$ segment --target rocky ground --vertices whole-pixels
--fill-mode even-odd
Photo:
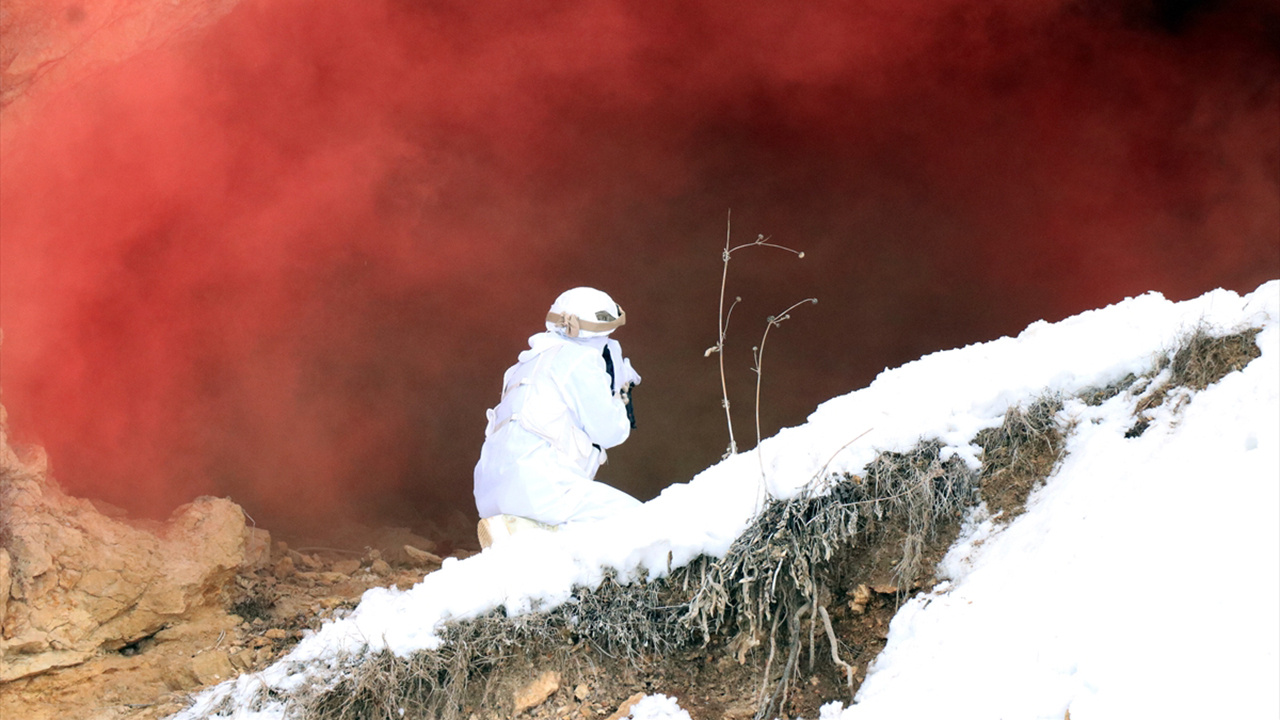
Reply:
[[[269,552],[238,572],[226,586],[220,602],[199,609],[142,638],[113,649],[103,648],[81,663],[0,683],[0,717],[33,720],[145,720],[164,717],[183,708],[190,693],[240,674],[262,668],[284,654],[307,632],[338,612],[355,606],[364,592],[373,587],[395,586],[407,589],[440,564],[439,550],[461,558],[476,550],[418,536],[400,527],[347,533],[342,542],[321,547],[304,538],[271,541]]]

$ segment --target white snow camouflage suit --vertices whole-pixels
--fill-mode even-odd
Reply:
[[[529,338],[530,346],[504,374],[502,399],[496,407],[487,411],[486,437],[474,474],[474,494],[480,516],[517,515],[553,525],[601,519],[640,503],[626,493],[593,480],[606,455],[605,451],[627,440],[631,427],[624,402],[618,393],[623,385],[641,380],[623,357],[619,343],[606,337],[571,338],[555,332],[542,332]],[[607,371],[602,351],[608,346],[615,369],[613,380]]]

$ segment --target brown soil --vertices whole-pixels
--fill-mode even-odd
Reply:
[[[992,513],[1007,519],[1020,515],[1032,490],[1042,484],[1060,460],[1065,450],[1065,433],[1052,419],[1062,406],[1061,399],[1049,397],[1038,400],[1027,409],[1017,408],[1009,410],[1001,427],[980,431],[974,440],[984,451],[981,485],[981,495]]]
[[[260,570],[242,572],[228,593],[225,610],[210,609],[190,622],[171,627],[114,652],[106,652],[81,665],[0,684],[0,717],[28,720],[156,720],[185,708],[190,693],[242,673],[262,669],[289,651],[308,629],[315,629],[338,612],[355,607],[365,590],[375,587],[411,587],[439,565],[427,559],[408,557],[403,545],[447,551],[460,558],[475,552],[463,542],[431,541],[397,527],[347,532],[318,546],[315,539],[301,539],[275,544],[270,562]]]
[[[707,645],[660,658],[649,657],[634,665],[612,662],[582,647],[575,654],[578,661],[572,670],[564,673],[560,688],[538,707],[515,716],[513,720],[599,720],[610,717],[638,693],[669,695],[695,720],[748,720],[755,715],[762,686],[764,653],[752,653],[742,665],[722,640]],[[899,605],[897,593],[873,593],[862,611],[853,611],[852,595],[830,609],[843,660],[856,668],[854,692],[865,678],[867,667],[884,646],[889,624]],[[782,717],[817,718],[820,706],[834,700],[851,701],[843,671],[831,661],[829,644],[819,621],[814,640],[814,659],[810,664],[807,635],[800,663],[801,675],[792,684]],[[489,697],[500,698],[534,677],[552,659],[542,658],[530,662],[525,672],[502,678],[489,691]],[[496,708],[472,706],[464,708],[464,717],[487,720],[512,717]]]

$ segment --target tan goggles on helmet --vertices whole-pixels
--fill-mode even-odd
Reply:
[[[604,318],[612,317],[604,311],[597,312],[597,317],[602,321],[591,321],[581,319],[574,315],[549,312],[546,321],[566,330],[566,335],[577,338],[581,330],[592,332],[608,332],[624,325],[626,321],[625,311],[619,309],[620,315],[615,319],[604,321]]]

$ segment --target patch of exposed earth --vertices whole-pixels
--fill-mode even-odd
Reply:
[[[443,556],[465,557],[478,550],[462,541],[431,540],[401,528],[355,528],[319,543],[315,539],[297,538],[272,542],[269,556],[260,559],[256,569],[242,569],[226,592],[224,606],[205,608],[193,617],[113,651],[104,651],[83,663],[0,684],[0,717],[30,720],[150,720],[167,716],[185,707],[191,693],[233,677],[264,668],[290,650],[308,632],[343,610],[355,607],[366,589],[392,586],[407,589],[439,566]]]

